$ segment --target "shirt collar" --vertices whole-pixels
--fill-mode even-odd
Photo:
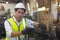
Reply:
[[[14,16],[13,17],[14,21],[17,23],[21,23],[19,22],[18,22]]]
[[[13,17],[13,18],[17,24],[18,23],[21,23],[19,22],[18,22],[14,16]],[[23,19],[23,18],[22,17],[22,19]]]

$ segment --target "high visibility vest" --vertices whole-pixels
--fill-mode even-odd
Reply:
[[[24,17],[20,23],[20,26],[18,26],[16,22],[15,22],[13,18],[11,18],[7,20],[11,22],[12,30],[17,32],[18,31],[22,32],[25,28],[25,21],[26,21]],[[7,40],[9,40],[9,38],[4,39]],[[21,34],[20,36],[22,36]],[[16,37],[18,37],[17,35]],[[7,27],[8,27],[8,26],[7,25]]]

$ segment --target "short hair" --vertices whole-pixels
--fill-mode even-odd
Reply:
[[[25,10],[23,11],[26,12],[26,10],[22,8],[16,8],[13,10],[17,11],[19,9]]]

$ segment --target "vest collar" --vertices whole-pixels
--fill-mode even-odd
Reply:
[[[13,17],[14,21],[19,25],[20,25],[20,21],[19,23],[13,15]],[[23,18],[22,17],[22,19],[23,19]]]

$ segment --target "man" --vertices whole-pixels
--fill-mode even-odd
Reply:
[[[15,15],[11,18],[6,20],[4,24],[5,25],[6,33],[7,36],[5,37],[7,37],[6,40],[23,40],[24,38],[24,34],[23,36],[24,33],[27,34],[23,31],[27,28],[26,27],[30,28],[34,28],[35,27],[31,24],[39,24],[37,23],[32,21],[26,18],[22,18],[24,17],[25,9],[25,7],[23,3],[20,3],[16,4],[16,5],[14,9],[15,13]],[[29,29],[28,28],[28,30],[29,30]],[[28,32],[27,31],[27,33],[28,33]]]

